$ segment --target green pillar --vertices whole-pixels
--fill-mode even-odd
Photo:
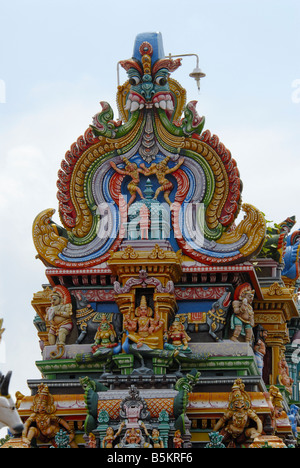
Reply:
[[[103,439],[106,435],[107,428],[109,427],[109,415],[107,411],[106,410],[102,410],[99,412],[98,419],[98,423],[99,423],[96,430],[98,432],[99,436],[100,448],[102,448],[102,441]]]
[[[168,448],[168,441],[170,426],[169,419],[169,415],[167,411],[166,410],[162,410],[159,415],[159,424],[158,428],[160,435],[161,436],[163,440],[164,448]]]

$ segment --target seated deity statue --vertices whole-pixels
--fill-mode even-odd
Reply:
[[[109,323],[104,313],[102,315],[101,321],[94,338],[95,341],[92,347],[92,352],[94,353],[100,348],[111,348],[116,347],[118,343],[116,333],[114,329],[112,324]]]
[[[24,427],[22,434],[22,441],[25,447],[30,447],[33,439],[38,439],[46,443],[52,442],[55,446],[55,437],[62,427],[69,433],[69,444],[71,448],[79,448],[74,439],[74,433],[66,421],[56,415],[56,409],[53,397],[49,392],[48,386],[44,384],[39,385],[38,391],[33,400],[32,413],[26,421]]]
[[[138,348],[146,344],[149,348],[154,349],[159,346],[159,339],[157,335],[155,335],[163,326],[164,322],[160,318],[158,314],[154,314],[153,318],[153,312],[151,308],[147,306],[146,296],[142,296],[139,306],[135,310],[134,316],[130,316],[124,319],[124,329],[128,331],[128,338],[136,344]]]
[[[220,434],[224,436],[223,441],[224,443],[228,442],[229,443],[228,447],[234,447],[238,444],[241,444],[248,439],[253,439],[261,435],[263,429],[261,420],[251,406],[251,402],[249,394],[244,389],[244,385],[241,379],[236,379],[232,387],[232,390],[229,399],[228,407],[224,414],[214,427],[212,431],[216,432],[221,429]],[[254,423],[256,427],[251,427],[250,423]]]
[[[185,330],[184,326],[179,317],[177,316],[169,328],[167,336],[168,342],[164,346],[165,349],[174,350],[174,349],[180,351],[187,353],[191,353],[191,349],[188,347],[188,343],[191,339],[187,334]]]

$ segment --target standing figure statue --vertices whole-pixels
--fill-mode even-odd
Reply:
[[[102,448],[113,448],[113,444],[115,440],[120,434],[122,430],[125,425],[125,422],[122,422],[116,433],[114,433],[114,429],[110,426],[107,428],[105,437],[103,439],[101,444]]]
[[[50,345],[55,345],[56,343],[64,345],[67,337],[71,331],[73,327],[72,316],[72,307],[71,296],[68,290],[63,286],[57,286],[53,288],[53,292],[51,296],[51,306],[47,310],[45,319],[46,323],[49,328],[48,335],[48,340]]]
[[[169,205],[171,205],[171,200],[170,202],[169,196],[172,190],[173,190],[173,186],[172,182],[167,179],[165,176],[174,172],[180,168],[184,161],[184,157],[181,157],[178,162],[174,167],[170,168],[167,165],[170,158],[168,155],[165,159],[158,163],[153,163],[147,170],[143,163],[141,167],[146,170],[146,175],[155,174],[160,185],[156,191],[154,197],[156,200],[160,192],[164,192],[164,198]]]
[[[263,375],[264,362],[264,358],[266,354],[266,345],[265,340],[268,334],[267,330],[262,327],[262,325],[257,325],[254,329],[254,333],[255,337],[253,347],[255,357],[258,369],[260,373],[260,375]]]
[[[251,342],[253,336],[254,318],[254,314],[252,304],[254,297],[254,290],[252,290],[249,283],[244,283],[237,287],[234,294],[234,300],[232,304],[233,308],[233,314],[231,318],[231,329],[233,329],[233,334],[231,338],[232,341],[239,341],[240,336],[244,337],[246,342]]]
[[[152,442],[153,448],[164,448],[164,445],[162,437],[161,437],[158,429],[154,428],[152,431],[152,436],[151,434],[150,438]]]
[[[181,432],[180,430],[176,430],[174,436],[173,440],[174,448],[182,448],[182,445],[184,441],[181,436]]]
[[[145,199],[139,186],[140,178],[139,174],[141,173],[145,174],[145,170],[138,168],[137,164],[132,162],[125,158],[123,158],[126,165],[124,169],[119,169],[114,162],[110,162],[110,164],[117,173],[131,177],[132,180],[128,183],[127,188],[131,196],[131,197],[128,203],[128,207],[133,203],[136,198],[136,193],[138,193],[142,199]]]
[[[280,360],[278,363],[278,380],[279,384],[284,386],[287,392],[291,395],[292,395],[293,390],[293,386],[294,380],[290,377],[289,372],[289,368],[286,360],[285,353],[284,349],[280,349]]]

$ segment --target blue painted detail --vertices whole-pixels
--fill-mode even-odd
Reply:
[[[127,336],[124,342],[122,347],[123,351],[127,354],[129,354],[130,350],[129,351],[129,346],[128,331],[126,331]]]
[[[212,308],[212,304],[216,301],[215,300],[207,301],[192,300],[190,301],[178,301],[178,314],[184,314],[196,312],[207,312]]]
[[[95,251],[91,254],[83,257],[68,257],[62,254],[63,253],[59,254],[59,258],[60,258],[65,261],[72,262],[83,262],[87,261],[92,260],[103,255],[107,252],[114,242],[116,238],[114,235],[113,237],[109,238],[108,239],[102,247],[101,249]],[[119,211],[118,206],[114,205],[112,203],[109,205],[112,213],[113,222],[116,227],[115,231],[117,235],[119,228]]]
[[[189,179],[189,190],[187,194],[185,199],[185,203],[186,203],[190,202],[193,196],[195,189],[195,187],[196,183],[194,174],[190,169],[185,166],[184,167],[184,171],[187,175]]]
[[[295,231],[293,234],[289,235],[286,239],[286,247],[284,257],[284,269],[283,267],[282,275],[287,277],[291,279],[297,279],[298,275],[298,266],[299,252],[300,246],[299,248],[300,240],[299,231]]]
[[[149,42],[153,48],[152,60],[152,64],[158,60],[164,58],[165,56],[163,44],[162,35],[160,32],[149,32],[147,33],[141,33],[137,35],[135,40],[133,52],[133,56],[136,60],[141,61],[141,55],[139,49],[143,42]]]
[[[111,196],[109,188],[109,185],[111,178],[115,172],[113,168],[110,168],[107,172],[103,180],[103,184],[102,188],[103,194],[107,203],[114,203],[114,202]]]
[[[94,302],[90,302],[90,304],[93,309],[94,310],[101,313],[119,313],[119,310],[117,304],[114,302],[98,302],[100,303]]]
[[[191,239],[190,235],[187,231],[184,220],[185,220],[185,211],[188,203],[183,203],[180,210],[179,215],[179,226],[183,236],[187,243],[196,251],[208,256],[218,258],[222,258],[231,257],[240,253],[238,249],[232,250],[228,250],[227,252],[221,251],[222,245],[215,242],[213,244],[214,250],[209,250],[199,245]],[[204,242],[204,237],[203,240]]]

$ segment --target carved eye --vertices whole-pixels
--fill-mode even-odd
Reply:
[[[134,86],[138,85],[140,82],[141,81],[139,77],[135,76],[134,76],[129,79],[129,83]]]
[[[167,84],[167,78],[165,77],[160,76],[155,79],[155,83],[160,86],[163,86]]]

